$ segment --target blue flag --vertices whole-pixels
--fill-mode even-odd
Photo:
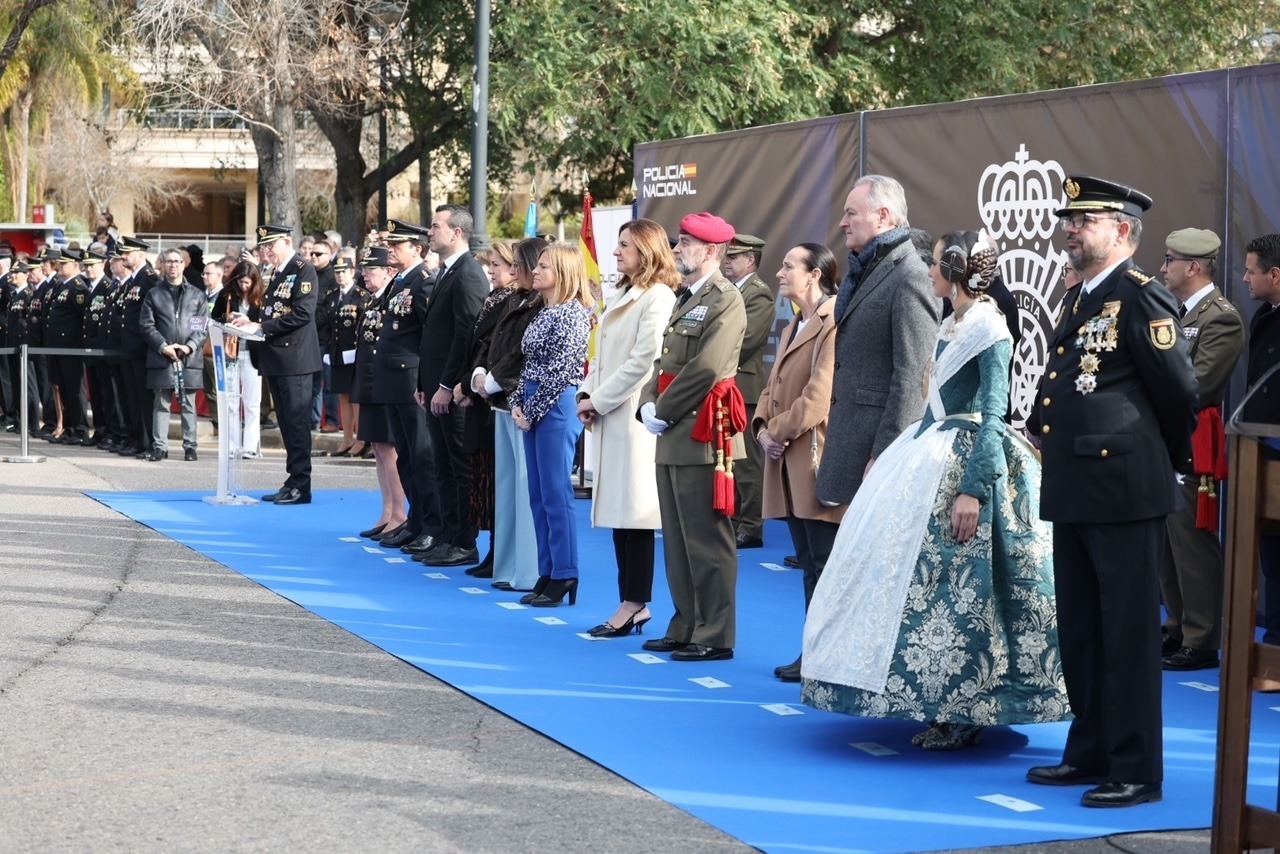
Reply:
[[[524,238],[532,238],[537,236],[537,225],[538,219],[536,202],[531,201],[528,207],[524,232]]]

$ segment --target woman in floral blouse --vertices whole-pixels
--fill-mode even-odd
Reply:
[[[583,377],[594,300],[591,296],[582,252],[574,245],[555,243],[542,251],[533,275],[533,288],[543,296],[546,306],[527,327],[521,344],[525,360],[518,387],[511,399],[514,424],[524,432],[530,496],[538,548],[539,579],[532,593],[520,600],[536,607],[557,607],[567,594],[570,606],[577,600],[578,562],[571,473],[575,447],[583,428],[576,416],[576,391]]]

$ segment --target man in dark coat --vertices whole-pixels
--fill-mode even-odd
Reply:
[[[142,458],[148,457],[155,450],[152,432],[153,416],[153,395],[148,393],[146,379],[146,346],[139,325],[142,302],[146,294],[159,280],[146,255],[149,245],[134,237],[122,235],[117,242],[116,254],[124,260],[127,277],[120,285],[121,342],[122,356],[121,376],[124,380],[122,398],[130,431],[129,440],[117,453]]]
[[[1049,356],[1027,429],[1043,443],[1041,518],[1054,523],[1055,581],[1063,671],[1074,716],[1060,765],[1032,767],[1026,776],[1032,782],[1050,785],[1095,784],[1081,798],[1086,807],[1124,807],[1161,799],[1163,780],[1158,572],[1165,549],[1165,518],[1178,504],[1175,470],[1188,460],[1197,397],[1195,376],[1177,318],[1177,303],[1165,288],[1131,261],[1141,236],[1141,214],[1151,206],[1151,198],[1122,184],[1075,175],[1063,182],[1068,205],[1057,212],[1066,231],[1069,262],[1081,273],[1082,283],[1066,293],[1059,323],[1049,342]]]
[[[261,324],[257,324],[240,314],[231,318],[234,326],[251,329],[259,328],[266,340],[260,350],[259,370],[270,387],[286,452],[287,479],[279,491],[263,496],[263,500],[283,506],[311,503],[311,438],[312,376],[321,368],[321,356],[315,322],[318,293],[318,280],[314,268],[294,251],[291,228],[280,225],[262,225],[257,228],[258,246],[266,260],[274,265],[274,272],[266,288]]]
[[[165,250],[160,259],[165,281],[149,289],[140,309],[139,327],[146,346],[146,386],[154,392],[152,415],[154,445],[150,454],[145,457],[148,461],[162,461],[168,457],[168,437],[173,398],[180,381],[182,387],[181,414],[184,461],[197,461],[197,430],[195,395],[202,381],[203,363],[203,343],[207,336],[208,303],[203,290],[190,284],[184,276],[184,258],[178,249]]]
[[[1267,373],[1280,362],[1280,234],[1266,234],[1253,239],[1246,245],[1246,259],[1243,280],[1247,286],[1250,298],[1261,303],[1251,319],[1248,340],[1247,389],[1242,418],[1246,422],[1280,424],[1280,372],[1267,377]],[[1266,534],[1260,539],[1260,566],[1264,580],[1262,609],[1265,644],[1280,644],[1280,535]],[[1268,681],[1258,687],[1268,690],[1280,690],[1280,684]],[[1280,455],[1268,446],[1263,452],[1273,459]]]
[[[78,249],[49,249],[48,256],[56,268],[56,280],[49,292],[44,309],[44,347],[75,349],[84,348],[84,318],[88,303],[89,290],[80,272],[81,253]],[[76,445],[89,445],[84,357],[76,355],[53,355],[48,357],[50,377],[62,406],[64,433],[59,437],[50,437],[51,442]]]
[[[459,205],[438,206],[431,228],[430,245],[442,258],[442,270],[435,283],[428,303],[420,347],[419,400],[428,409],[427,423],[433,472],[443,517],[442,543],[448,547],[422,559],[425,564],[441,566],[471,565],[480,562],[476,547],[477,531],[469,520],[471,480],[470,460],[464,446],[465,413],[453,400],[453,387],[469,377],[467,342],[490,285],[484,270],[470,252],[469,243],[474,227],[470,211]]]

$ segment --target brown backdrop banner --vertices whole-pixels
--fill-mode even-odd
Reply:
[[[1136,261],[1158,278],[1167,233],[1185,227],[1211,228],[1223,238],[1222,267],[1216,281],[1247,316],[1254,311],[1241,284],[1244,246],[1255,235],[1280,230],[1280,158],[1272,141],[1280,137],[1280,64],[1047,92],[874,112],[638,146],[635,155],[638,211],[674,229],[683,214],[704,209],[719,213],[740,229],[769,240],[763,272],[770,285],[784,249],[804,240],[825,240],[842,261],[847,256],[838,227],[842,203],[858,174],[883,173],[899,179],[906,188],[912,224],[938,235],[952,229],[986,227],[1002,248],[1001,269],[1019,304],[1024,338],[1017,354],[1013,401],[1016,422],[1023,420],[1043,368],[1045,341],[1061,302],[1065,243],[1052,212],[1063,204],[1062,179],[1070,173],[1091,174],[1131,184],[1154,198]],[[685,163],[694,164],[696,175],[685,188],[698,195],[679,195],[680,186],[669,186]]]

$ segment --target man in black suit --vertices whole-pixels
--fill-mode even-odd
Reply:
[[[407,521],[379,538],[382,544],[416,556],[431,554],[444,545],[440,539],[443,529],[440,501],[432,475],[426,413],[417,401],[420,349],[430,293],[422,257],[430,234],[428,228],[391,219],[387,224],[387,246],[399,272],[387,288],[382,324],[374,353],[372,403],[385,406],[397,455],[397,470],[409,505]]]
[[[1247,345],[1248,361],[1246,374],[1247,390],[1242,419],[1247,422],[1280,424],[1280,372],[1262,380],[1268,371],[1280,363],[1280,234],[1268,234],[1253,239],[1246,245],[1246,259],[1243,280],[1247,286],[1250,298],[1262,303],[1251,319]],[[1280,645],[1280,535],[1262,535],[1260,543],[1260,565],[1263,577],[1263,642]],[[1268,691],[1280,689],[1280,683],[1268,683],[1258,686]],[[1267,447],[1264,452],[1272,459],[1280,455]]]
[[[1063,182],[1068,205],[1056,212],[1066,233],[1069,262],[1081,273],[1083,283],[1067,292],[1027,429],[1041,440],[1043,461],[1041,517],[1054,523],[1055,581],[1063,672],[1074,717],[1060,765],[1032,767],[1026,776],[1031,782],[1052,785],[1095,784],[1081,796],[1084,806],[1121,808],[1162,798],[1161,662],[1158,574],[1165,548],[1165,518],[1178,504],[1175,470],[1188,460],[1197,399],[1195,375],[1177,319],[1177,303],[1167,289],[1132,263],[1151,198],[1123,184],[1077,175]]]
[[[318,293],[318,280],[314,268],[294,251],[291,228],[280,225],[262,225],[257,228],[258,247],[267,261],[274,266],[274,272],[266,289],[261,323],[257,325],[239,313],[233,316],[232,323],[241,328],[259,327],[266,340],[260,350],[259,370],[269,383],[286,452],[287,479],[281,489],[262,498],[279,506],[311,503],[311,438],[312,376],[322,367],[315,321]]]
[[[480,562],[476,547],[477,531],[469,520],[471,480],[470,464],[463,443],[465,417],[462,409],[453,402],[452,388],[468,377],[467,341],[491,284],[478,261],[470,254],[469,243],[474,228],[471,213],[459,204],[438,206],[430,231],[430,247],[442,258],[442,267],[428,303],[420,347],[419,402],[429,409],[427,421],[433,471],[443,517],[443,531],[440,538],[448,547],[423,558],[425,564],[437,566],[471,565]]]

